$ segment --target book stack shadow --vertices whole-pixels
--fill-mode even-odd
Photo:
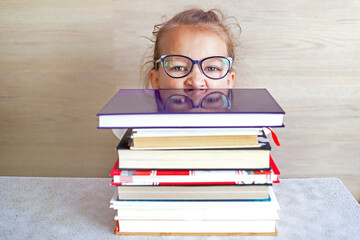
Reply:
[[[115,210],[115,233],[121,235],[277,235],[276,225],[279,220],[279,205],[272,187],[279,182],[280,173],[271,155],[272,147],[268,137],[272,136],[273,142],[279,146],[273,127],[283,127],[283,111],[266,89],[179,90],[180,89],[152,90],[127,89],[119,91],[99,113],[99,128],[128,128],[117,147],[118,158],[110,174],[115,191],[109,206]]]

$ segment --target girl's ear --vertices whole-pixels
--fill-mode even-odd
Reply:
[[[154,70],[154,69],[149,72],[149,80],[151,84],[151,87],[154,89],[160,89],[159,79],[158,72],[158,71]]]
[[[235,73],[236,72],[233,71],[229,72],[229,73],[227,81],[228,88],[232,88],[234,84],[235,80]]]

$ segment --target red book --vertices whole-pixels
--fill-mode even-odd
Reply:
[[[121,170],[117,169],[119,160],[117,160],[110,174],[113,178],[112,185],[214,185],[253,184],[270,184],[279,182],[278,176],[280,173],[276,165],[271,156],[270,157],[270,163],[271,169],[261,170]]]

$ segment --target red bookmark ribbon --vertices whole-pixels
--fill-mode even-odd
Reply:
[[[271,132],[274,143],[278,146],[280,146],[280,143],[277,136],[273,130],[269,127],[265,127]]]

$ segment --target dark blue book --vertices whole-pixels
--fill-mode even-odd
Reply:
[[[98,112],[99,122],[99,128],[178,128],[241,127],[283,127],[283,117],[285,112],[266,89],[120,89],[112,99]]]

